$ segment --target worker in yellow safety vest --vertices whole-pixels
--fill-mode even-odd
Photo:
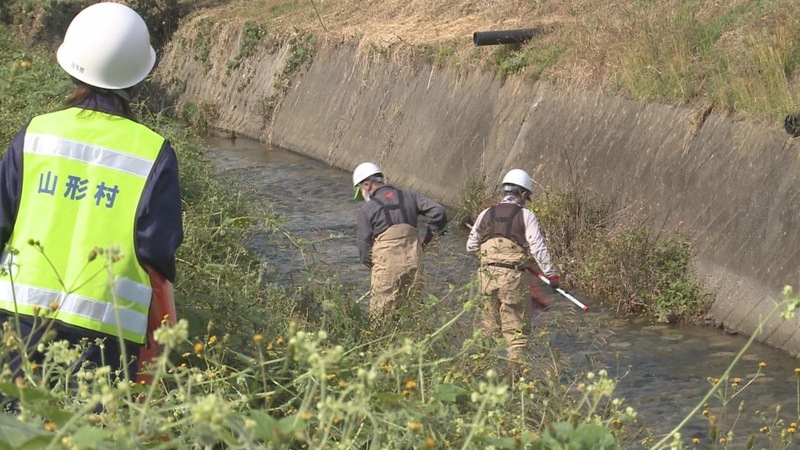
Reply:
[[[13,138],[0,164],[0,244],[4,245],[0,268],[0,320],[20,327],[20,335],[31,339],[28,349],[31,358],[42,358],[34,349],[44,330],[54,329],[56,341],[89,342],[75,367],[88,363],[89,367],[109,366],[123,371],[131,381],[137,378],[141,350],[153,351],[152,332],[169,313],[168,321],[175,321],[172,287],[176,274],[175,253],[183,239],[183,234],[177,158],[172,146],[165,138],[136,121],[129,103],[137,88],[153,68],[157,57],[150,43],[148,29],[140,15],[127,6],[116,3],[97,3],[82,10],[72,21],[57,52],[57,61],[75,83],[63,109],[35,117]]]
[[[528,173],[520,169],[511,169],[502,180],[503,197],[499,203],[484,210],[480,213],[471,229],[466,246],[467,251],[478,253],[480,289],[484,302],[481,321],[484,332],[490,335],[502,334],[507,344],[509,360],[520,361],[524,359],[531,314],[535,305],[531,301],[531,274],[529,270],[536,263],[548,279],[553,290],[559,286],[559,275],[550,257],[543,232],[534,213],[525,207],[532,191],[532,180]],[[548,302],[541,307],[550,306]]]
[[[431,242],[434,236],[444,233],[447,222],[446,212],[442,205],[413,191],[398,189],[385,183],[383,171],[375,163],[365,162],[356,167],[353,173],[353,182],[356,199],[365,199],[358,212],[357,227],[357,241],[360,261],[371,269],[371,285],[369,309],[370,322],[373,327],[382,322],[394,311],[402,306],[403,300],[413,296],[417,287],[422,249]],[[418,227],[418,216],[427,217],[428,225],[425,236],[420,241]]]

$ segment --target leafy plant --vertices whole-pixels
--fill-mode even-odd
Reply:
[[[257,44],[268,34],[267,26],[251,21],[245,22],[245,24],[240,37],[240,44],[238,52],[233,59],[228,62],[227,69],[228,75],[233,70],[237,69],[243,60],[253,55]]]

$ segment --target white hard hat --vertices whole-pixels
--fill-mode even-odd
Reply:
[[[505,175],[502,181],[503,185],[509,184],[521,187],[528,191],[528,192],[532,192],[532,180],[528,173],[523,170],[519,169],[512,169]]]
[[[358,165],[353,172],[353,185],[356,186],[370,177],[377,174],[382,174],[381,170],[375,163],[365,162]]]
[[[65,34],[64,40],[57,52],[58,63],[69,75],[89,85],[106,89],[125,89],[133,86],[145,79],[155,65],[156,55],[150,43],[148,29],[142,17],[129,7],[120,3],[96,3],[81,11],[71,22]]]

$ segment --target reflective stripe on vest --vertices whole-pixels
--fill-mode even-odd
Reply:
[[[64,298],[66,292],[48,290],[31,286],[14,284],[12,293],[12,284],[6,280],[0,280],[0,297],[16,299],[16,309],[13,301],[0,304],[5,309],[27,315],[35,315],[37,307],[40,308],[39,317],[45,316],[44,311],[51,309],[53,304],[58,305],[55,311],[47,314],[46,318],[52,318],[76,325],[84,324],[84,328],[89,328],[93,324],[100,324],[91,328],[115,336],[119,331],[116,326],[116,314],[120,315],[120,323],[124,324],[122,331],[140,328],[147,326],[147,314],[125,306],[123,301],[117,301],[118,309],[115,313],[113,302],[99,301],[90,298],[73,295],[68,295]],[[150,294],[148,291],[146,298],[140,297],[135,300],[139,302],[145,302],[144,306],[149,308]],[[65,320],[69,315],[72,320]]]
[[[26,153],[57,156],[102,166],[145,178],[149,175],[152,166],[152,162],[133,155],[123,153],[110,149],[92,146],[86,143],[69,141],[52,136],[30,133],[26,133],[25,140]]]
[[[134,239],[136,211],[149,175],[165,139],[137,122],[103,113],[72,108],[34,118],[27,128],[24,142],[22,192],[18,215],[9,243],[20,254],[2,258],[13,279],[14,290],[9,275],[0,276],[0,308],[28,315],[34,314],[38,308],[50,308],[53,301],[58,303],[56,312],[49,316],[68,324],[115,336],[121,327],[124,339],[139,343],[144,343],[151,296],[149,276],[137,259]],[[90,260],[89,255],[95,248],[114,249]],[[27,244],[31,240],[41,242],[41,247]]]

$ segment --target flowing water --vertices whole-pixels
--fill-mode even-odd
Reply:
[[[355,240],[355,220],[358,203],[353,201],[350,174],[297,154],[245,139],[210,138],[211,157],[223,178],[229,180],[248,195],[267,198],[286,231],[283,240],[256,235],[250,244],[267,262],[267,277],[273,281],[286,284],[301,283],[306,266],[326,267],[340,279],[352,282],[366,293],[369,281],[369,271],[359,264]],[[615,394],[637,410],[642,423],[661,433],[667,433],[694,408],[710,388],[709,377],[720,377],[747,341],[747,337],[729,334],[717,328],[667,325],[621,318],[585,299],[591,310],[572,314],[592,329],[589,333],[559,333],[553,337],[553,346],[577,364],[592,368],[605,367],[611,375],[619,379]],[[794,372],[800,362],[786,353],[755,343],[747,351],[730,376],[741,378],[741,388],[759,371],[759,364],[766,363],[759,376],[731,399],[724,410],[731,420],[735,419],[740,403],[744,400],[744,409],[735,427],[738,436],[756,434],[765,421],[758,416],[762,412],[768,420],[775,418],[777,404],[782,406],[780,417],[787,419],[783,429],[798,418],[798,375]],[[436,264],[426,254],[425,269],[428,279],[426,286],[466,283],[475,272],[475,261],[465,253],[466,230],[454,230],[443,238],[437,246]],[[682,430],[683,437],[697,437],[706,443],[709,429],[708,420],[698,413]],[[721,400],[713,396],[708,403],[713,414],[722,414]],[[571,304],[565,300],[561,309],[571,309]],[[728,398],[735,391],[728,386]],[[596,336],[603,336],[599,345]]]

